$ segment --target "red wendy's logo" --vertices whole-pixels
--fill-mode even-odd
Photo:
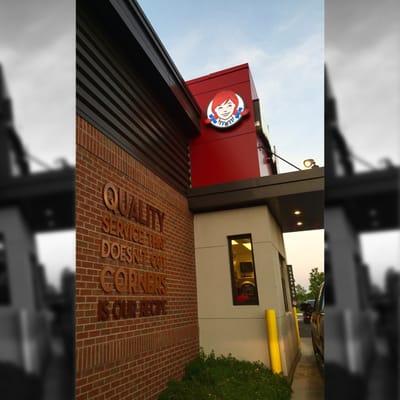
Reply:
[[[239,122],[242,117],[248,114],[249,111],[245,108],[244,102],[241,96],[232,91],[221,91],[216,94],[209,104],[207,110],[207,118],[205,121],[206,124],[211,124],[216,127],[224,129],[230,127]]]

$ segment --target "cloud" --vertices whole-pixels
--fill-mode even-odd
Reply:
[[[362,156],[378,166],[378,161],[387,156],[398,163],[400,162],[398,133],[400,129],[400,123],[398,111],[400,107],[400,60],[398,51],[399,37],[394,33],[388,33],[375,40],[372,45],[361,48],[350,53],[338,47],[332,47],[327,50],[327,60],[333,90],[337,100],[340,126],[347,140],[355,153]],[[362,170],[362,166],[357,164],[358,168]]]
[[[30,152],[50,164],[58,157],[66,157],[73,163],[74,157],[75,62],[74,2],[64,1],[39,0],[32,2],[25,0],[17,1],[5,0],[0,17],[0,61],[4,68],[5,76],[13,104],[15,124],[23,141]]]
[[[0,48],[1,54],[5,54],[3,63],[7,82],[13,104],[15,124],[28,150],[35,155],[50,164],[57,158],[62,156],[68,158],[72,164],[74,160],[74,127],[75,79],[74,40],[69,33],[61,36],[45,46],[27,54],[11,48]]]
[[[375,46],[375,42],[380,40],[381,36],[391,32],[399,32],[399,5],[397,0],[364,0],[361,2],[358,0],[327,0],[325,3],[325,38],[327,50],[333,47],[337,47],[351,56],[351,52],[361,49]]]
[[[309,285],[309,274],[312,268],[317,268],[321,271],[324,271],[324,230],[311,230],[313,231],[296,232],[283,234],[286,252],[286,261],[288,265],[292,264],[296,283],[301,285],[307,289]]]
[[[277,146],[281,155],[298,165],[306,158],[314,157],[319,165],[323,165],[323,39],[322,34],[316,33],[308,35],[301,41],[288,46],[272,50],[266,42],[252,42],[249,36],[236,32],[237,39],[234,46],[213,46],[213,41],[206,28],[201,31],[196,29],[189,32],[182,41],[175,41],[170,53],[185,79],[190,79],[239,64],[249,63],[261,103],[264,126],[268,124],[271,130],[270,136],[272,143]],[[281,172],[293,170],[290,166],[280,163]]]
[[[190,64],[192,59],[197,55],[196,50],[201,48],[204,41],[204,34],[200,30],[196,29],[189,32],[183,37],[176,41],[172,49],[173,58],[174,62],[177,66],[181,66]]]
[[[303,13],[299,13],[299,14],[293,16],[293,17],[282,23],[277,27],[277,32],[282,33],[290,30],[295,27],[298,22],[300,21],[303,16]]]

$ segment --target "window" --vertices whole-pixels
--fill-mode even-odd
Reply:
[[[0,305],[6,305],[10,304],[9,281],[7,268],[6,249],[6,245],[4,235],[0,233]]]
[[[335,303],[335,297],[333,283],[333,275],[331,263],[331,253],[329,245],[329,237],[327,233],[325,233],[325,258],[324,256],[325,261],[324,266],[325,278],[326,286],[325,284],[326,295],[325,293],[326,299],[326,304],[329,306],[333,306]]]
[[[42,309],[44,301],[45,287],[45,279],[44,270],[42,266],[38,264],[37,258],[35,254],[31,252],[30,257],[30,262],[33,282],[34,300],[36,309],[38,310]]]
[[[228,237],[228,245],[229,249],[232,287],[233,305],[259,305],[257,286],[252,244],[251,235],[246,233],[245,235],[231,236]]]
[[[286,288],[285,275],[287,275],[285,269],[285,263],[284,259],[280,256],[281,272],[281,280],[283,296],[284,302],[285,312],[288,312],[289,311],[289,307],[287,291]]]
[[[318,312],[324,312],[325,304],[325,287],[323,284],[318,295],[315,305],[315,310]]]

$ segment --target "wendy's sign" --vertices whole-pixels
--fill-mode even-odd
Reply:
[[[167,284],[165,244],[164,231],[165,213],[124,188],[111,182],[107,182],[103,187],[102,194],[102,200],[108,212],[102,215],[100,231],[103,237],[99,240],[101,261],[100,278],[100,286],[102,293],[113,297],[99,299],[97,305],[97,313],[98,321],[103,321],[164,315],[167,313]],[[119,299],[115,296],[129,296],[129,299]],[[131,296],[140,296],[140,299],[132,299]]]
[[[210,124],[218,128],[224,129],[232,126],[239,122],[243,116],[247,115],[248,111],[245,107],[242,97],[232,91],[221,91],[216,94],[209,104],[207,110],[207,118],[205,121],[206,124]]]

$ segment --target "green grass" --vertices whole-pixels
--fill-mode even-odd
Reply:
[[[159,400],[289,400],[291,397],[291,390],[290,385],[286,378],[281,375],[274,374],[260,362],[256,362],[240,361],[231,356],[225,357],[224,356],[216,357],[213,352],[208,356],[201,352],[198,358],[187,365],[184,378],[180,381],[171,381],[165,391],[161,393]]]

